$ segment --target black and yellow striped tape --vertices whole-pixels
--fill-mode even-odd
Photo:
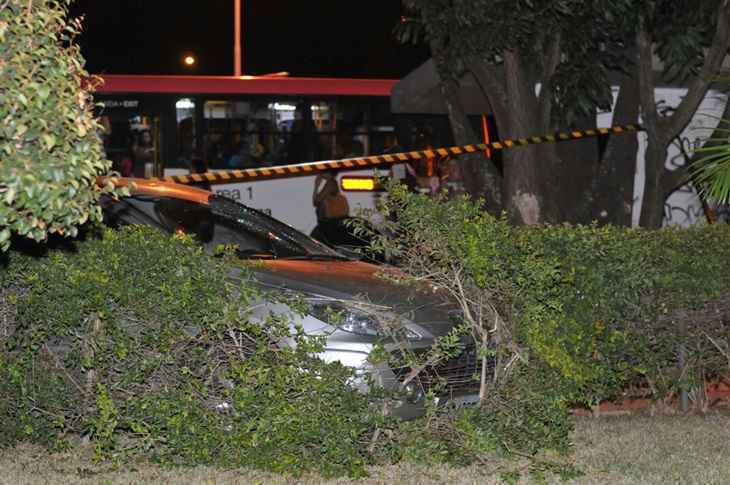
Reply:
[[[256,180],[307,175],[329,170],[355,170],[395,164],[425,158],[457,156],[469,153],[483,152],[488,149],[500,150],[529,145],[575,140],[603,135],[629,133],[643,131],[642,126],[635,124],[617,125],[607,128],[601,128],[563,132],[547,135],[513,139],[498,140],[493,142],[405,152],[335,160],[313,162],[238,170],[229,170],[187,175],[178,175],[152,179],[184,184],[206,182],[218,184],[236,182],[246,180]]]

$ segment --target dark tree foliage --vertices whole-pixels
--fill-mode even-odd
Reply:
[[[474,76],[482,87],[498,123],[502,137],[522,137],[595,123],[596,110],[614,109],[614,123],[636,122],[641,108],[648,133],[647,178],[641,225],[656,227],[661,223],[663,202],[685,172],[666,173],[663,167],[668,145],[686,127],[719,70],[730,41],[727,31],[730,7],[725,0],[675,1],[597,0],[403,0],[412,13],[397,29],[402,41],[425,40],[429,43],[442,83],[442,87],[457,142],[473,136],[460,118],[465,110],[458,97],[458,84],[465,74]],[[589,219],[600,213],[607,214],[602,222],[629,223],[637,143],[633,137],[616,137],[610,140],[601,160],[588,160],[578,144],[570,148],[547,145],[521,148],[505,153],[504,172],[483,163],[479,170],[487,174],[482,188],[466,186],[470,191],[499,202],[516,222],[532,223],[547,221]],[[653,101],[655,57],[662,61],[664,81],[684,84],[690,89],[681,106],[671,116],[658,115]],[[612,85],[621,88],[614,103],[611,90]]]

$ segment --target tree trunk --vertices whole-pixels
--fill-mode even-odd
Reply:
[[[482,197],[487,201],[486,209],[497,215],[502,211],[501,176],[496,166],[482,154],[467,154],[459,157],[457,161],[460,177],[465,191],[474,197]],[[461,101],[459,84],[453,75],[454,71],[436,43],[431,42],[431,49],[436,68],[440,78],[440,88],[446,107],[454,140],[457,145],[463,145],[477,143],[479,139],[469,124],[468,115]]]
[[[461,155],[457,161],[461,178],[465,191],[475,197],[483,197],[487,202],[488,211],[495,213],[500,213],[502,208],[501,197],[501,178],[494,164],[482,154]],[[476,144],[479,140],[469,124],[468,117],[459,98],[459,84],[453,80],[441,81],[441,91],[446,105],[454,140],[457,145]]]
[[[664,205],[667,195],[663,189],[661,179],[667,155],[667,150],[662,142],[649,140],[645,157],[645,182],[640,221],[640,225],[643,227],[656,229],[661,227],[664,214]]]
[[[503,175],[502,194],[503,204],[512,221],[518,223],[556,222],[563,219],[560,204],[565,187],[563,175],[566,169],[557,154],[556,143],[545,144],[506,149],[503,153]],[[493,110],[502,139],[541,135],[551,130],[550,121],[551,105],[548,98],[539,101],[535,92],[536,80],[534,74],[530,75],[519,51],[505,52],[503,66],[490,66],[478,60],[470,64],[471,70],[485,93]],[[551,75],[552,69],[544,75]]]
[[[594,137],[587,137],[580,140],[573,140],[569,142],[555,144],[556,152],[561,164],[555,169],[556,184],[554,189],[549,193],[557,202],[560,209],[560,220],[564,222],[586,224],[591,222],[590,204],[586,199],[591,193],[591,186],[596,176],[597,170],[600,165],[598,143],[598,139]],[[581,129],[596,128],[596,115],[576,119],[575,127]]]
[[[699,73],[687,84],[687,92],[679,105],[671,116],[661,117],[657,114],[654,98],[654,85],[652,66],[652,39],[647,28],[643,24],[637,34],[639,77],[639,89],[643,122],[647,132],[647,147],[645,168],[646,178],[640,222],[642,226],[652,228],[661,228],[665,200],[672,188],[674,176],[665,167],[669,144],[687,127],[709,89],[710,83],[715,79],[730,46],[730,1],[724,0],[718,3],[717,18],[713,40],[708,50]]]
[[[632,222],[634,179],[636,169],[638,145],[637,134],[619,134],[610,136],[601,161],[598,166],[590,187],[590,192],[584,199],[582,212],[590,214],[590,219],[602,224],[611,224],[621,226],[630,226]],[[619,125],[638,122],[639,111],[638,76],[633,73],[622,77],[614,110],[612,124]]]
[[[642,122],[646,131],[647,141],[647,147],[645,155],[645,179],[640,220],[640,225],[649,228],[657,228],[661,227],[664,203],[660,188],[660,179],[666,158],[666,146],[660,136],[660,119],[656,109],[652,41],[643,20],[637,35],[637,52],[638,80]]]
[[[556,219],[555,214],[547,210],[545,193],[553,182],[552,177],[540,177],[553,168],[557,157],[549,155],[551,144],[533,145],[510,149],[504,153],[504,161],[503,203],[510,219],[515,223],[534,224]],[[540,133],[539,111],[534,89],[535,83],[527,76],[520,54],[515,51],[505,51],[504,60],[505,89],[508,101],[506,130],[501,130],[508,139],[535,135]]]

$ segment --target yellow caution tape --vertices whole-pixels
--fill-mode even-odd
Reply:
[[[334,160],[322,161],[238,170],[229,170],[186,175],[178,175],[151,179],[184,184],[208,182],[216,184],[306,175],[331,170],[356,170],[391,165],[424,158],[458,156],[468,153],[483,152],[488,149],[499,150],[529,145],[575,140],[603,135],[630,133],[642,131],[642,126],[635,124],[617,125],[607,128],[601,128],[563,132],[547,135],[512,139],[498,140],[493,142],[406,152]]]

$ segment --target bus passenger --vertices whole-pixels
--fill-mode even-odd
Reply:
[[[211,132],[206,135],[205,144],[205,160],[208,165],[213,168],[225,168],[225,153],[226,141],[221,133],[217,132]]]
[[[135,164],[134,159],[133,152],[131,148],[126,148],[123,152],[120,158],[120,173],[122,177],[133,177]]]
[[[243,137],[235,145],[233,153],[228,160],[227,165],[228,168],[236,169],[241,168],[249,168],[254,166],[250,152],[250,148],[247,142]]]
[[[134,155],[134,177],[145,177],[149,171],[151,171],[154,166],[156,150],[152,136],[149,130],[143,130],[134,141],[132,148]]]

